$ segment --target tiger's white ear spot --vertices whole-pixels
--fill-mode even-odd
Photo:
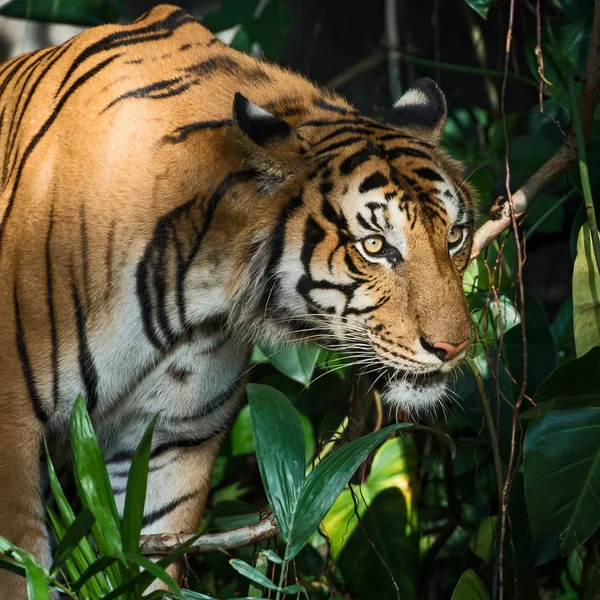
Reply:
[[[446,119],[446,104],[444,94],[433,80],[426,78],[417,80],[410,89],[397,100],[391,113],[388,117],[387,122],[393,125],[411,130],[414,135],[423,139],[433,142],[437,142],[442,134]]]
[[[398,99],[394,106],[394,110],[401,107],[412,106],[417,106],[426,107],[428,103],[427,97],[422,90],[415,88],[409,90]]]
[[[279,142],[291,136],[293,132],[292,127],[284,120],[270,113],[256,104],[250,101],[238,92],[234,95],[233,110],[233,117],[240,129],[251,141],[260,146],[264,146],[274,142]]]

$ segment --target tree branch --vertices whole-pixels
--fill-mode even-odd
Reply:
[[[203,553],[220,550],[229,550],[255,544],[278,534],[279,530],[274,517],[272,516],[254,525],[229,530],[213,534],[206,534],[199,537],[190,548],[189,553]],[[176,550],[194,536],[193,534],[178,534],[162,533],[140,536],[140,553],[146,555],[157,555],[168,554]]]
[[[574,132],[572,129],[563,147],[540,168],[521,188],[512,195],[514,214],[516,218],[522,216],[533,200],[560,174],[566,170],[568,166],[576,160],[578,155]],[[595,0],[594,20],[587,61],[587,78],[578,99],[578,105],[585,139],[588,140],[592,128],[594,111],[600,90],[600,0]],[[501,206],[495,204],[490,211],[496,214],[478,229],[475,234],[471,256],[471,260],[475,259],[489,244],[511,225],[510,207],[507,201]]]

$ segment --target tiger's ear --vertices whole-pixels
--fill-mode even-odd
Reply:
[[[233,120],[242,135],[242,139],[247,150],[249,162],[259,170],[275,176],[284,177],[301,168],[303,162],[302,155],[306,152],[301,139],[297,134],[294,128],[285,120],[272,114],[258,105],[251,102],[239,92],[234,95],[233,108]]]
[[[387,119],[387,123],[411,130],[415,136],[430,142],[437,143],[441,137],[447,116],[446,104],[444,94],[433,80],[428,78],[423,78],[416,81],[411,88],[399,98]]]

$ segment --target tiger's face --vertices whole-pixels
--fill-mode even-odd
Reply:
[[[447,376],[465,356],[471,336],[470,315],[462,287],[462,276],[468,264],[473,230],[472,191],[464,184],[461,168],[440,149],[438,141],[445,119],[445,101],[436,85],[426,79],[397,102],[391,126],[358,117],[354,126],[344,118],[339,126],[310,125],[310,142],[303,154],[313,169],[294,190],[283,217],[286,242],[271,275],[272,306],[285,316],[284,321],[330,348],[340,350],[371,373],[386,402],[411,412],[428,409],[440,401],[445,393]],[[300,138],[308,137],[300,126]]]

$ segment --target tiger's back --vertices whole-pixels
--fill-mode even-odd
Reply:
[[[468,237],[448,253],[447,229],[472,227],[472,200],[457,165],[437,147],[445,110],[442,96],[413,95],[396,111],[399,124],[384,125],[363,117],[340,96],[321,90],[302,77],[229,49],[183,10],[160,5],[131,25],[93,27],[63,45],[16,58],[0,69],[0,382],[0,483],[0,533],[50,563],[38,492],[39,450],[44,432],[60,455],[73,399],[82,391],[104,451],[119,507],[132,451],[153,414],[162,411],[155,433],[144,532],[195,530],[204,507],[214,458],[242,394],[251,348],[258,333],[276,340],[327,326],[342,340],[341,326],[362,327],[384,369],[418,369],[427,374],[454,365],[463,353],[470,323],[459,281],[468,260]],[[393,240],[397,250],[371,259],[360,245],[367,235]],[[17,581],[0,574],[0,598],[17,598]],[[399,284],[400,253],[415,257],[415,271],[404,270]],[[419,269],[435,273],[433,289],[427,290]],[[403,371],[391,371],[385,380],[397,386]],[[440,334],[446,351],[424,341]],[[426,386],[440,386],[435,376]]]

